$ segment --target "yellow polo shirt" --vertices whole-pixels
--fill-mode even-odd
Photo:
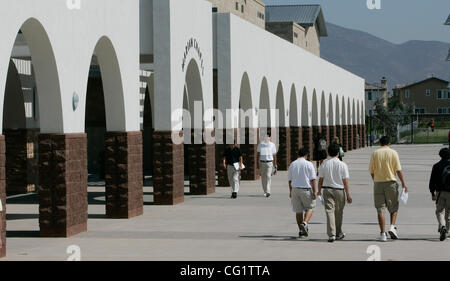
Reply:
[[[374,182],[384,182],[397,181],[397,177],[396,173],[402,169],[401,166],[398,154],[395,150],[392,149],[388,146],[383,146],[372,154],[369,166],[369,170],[370,174],[374,174]]]

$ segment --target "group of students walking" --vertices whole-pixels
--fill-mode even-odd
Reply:
[[[349,182],[350,176],[347,164],[342,161],[343,151],[337,138],[327,148],[328,157],[318,157],[318,169],[307,159],[310,153],[307,148],[300,148],[298,152],[298,158],[290,164],[288,172],[289,195],[298,226],[300,238],[305,238],[309,236],[309,224],[317,201],[323,202],[326,214],[328,242],[345,239],[345,234],[342,228],[345,204],[351,204],[353,200],[350,194]],[[380,231],[379,240],[385,242],[389,237],[395,240],[399,238],[398,229],[396,223],[399,209],[400,193],[408,194],[408,188],[405,181],[398,153],[390,147],[390,139],[384,135],[380,140],[380,148],[373,153],[370,160],[369,171],[374,183],[373,190],[374,205],[376,209]],[[441,160],[433,166],[429,187],[433,201],[436,201],[436,214],[439,225],[438,230],[441,242],[446,239],[449,231],[450,207],[450,148],[443,148],[439,153]],[[276,172],[276,145],[270,141],[269,135],[258,146],[258,160],[265,197],[270,197],[271,176]],[[236,199],[239,188],[239,174],[244,167],[241,150],[235,145],[229,145],[225,151],[223,163],[228,172],[228,177],[232,190],[232,198]],[[390,226],[387,232],[385,214],[387,210],[390,216]],[[401,182],[402,191],[397,181],[397,176]],[[318,141],[319,146],[323,149],[323,145]]]

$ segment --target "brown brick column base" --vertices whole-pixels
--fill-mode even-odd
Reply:
[[[195,144],[193,141],[193,144],[188,144],[187,147],[189,151],[189,172],[190,190],[190,194],[195,195],[208,195],[214,193],[215,191],[215,144],[210,145],[205,143],[199,144]],[[214,132],[210,131],[206,134],[214,136]]]
[[[87,230],[88,207],[87,190],[87,134],[40,134],[39,139],[39,217],[40,233],[41,237],[67,237],[72,236]]]
[[[348,146],[348,151],[352,151],[353,149],[353,130],[352,125],[347,125],[347,130]]]
[[[331,142],[329,126],[321,126],[321,132],[323,136],[324,136],[327,143],[327,147]]]
[[[336,136],[336,126],[329,126],[329,134],[330,144],[331,144]]]
[[[277,162],[278,170],[283,171],[287,171],[289,167],[291,160],[290,162],[291,152],[291,138],[290,127],[280,127],[279,129],[278,127],[278,132],[279,146],[277,154]]]
[[[353,149],[357,149],[358,147],[358,134],[357,125],[352,125],[352,139],[353,137],[352,141]]]
[[[174,205],[184,202],[184,144],[173,144],[172,139],[172,131],[155,131],[153,134],[153,151],[154,155],[153,160],[153,175],[154,197],[154,205]],[[183,135],[182,131],[173,132],[173,134],[182,137]]]
[[[105,132],[105,185],[106,207],[106,216],[109,218],[128,218],[143,215],[143,173],[142,150],[142,134],[140,130],[136,132]]]
[[[313,140],[313,128],[308,126],[303,126],[302,129],[302,141],[303,147],[307,148],[309,151],[309,157],[307,158],[312,159],[313,157],[313,147],[314,149]]]
[[[339,140],[341,146],[343,147],[342,129],[342,126],[338,125],[336,125],[335,128],[335,134],[336,136]]]
[[[349,149],[349,140],[348,129],[347,125],[343,125],[341,126],[342,130],[342,146],[344,150],[344,152],[347,152]]]
[[[367,140],[366,127],[365,125],[361,125],[362,139],[362,146],[365,147],[367,146],[367,142],[366,144]]]
[[[246,167],[241,173],[241,180],[258,180],[260,177],[259,169],[257,167],[257,155],[258,133],[258,128],[245,128],[245,142],[243,142],[243,138],[241,138],[241,143],[239,146],[243,155],[243,162]]]
[[[5,151],[5,137],[2,135],[0,135],[0,199],[2,203],[3,210],[1,214],[1,223],[0,221],[1,226],[0,237],[2,244],[0,247],[0,258],[5,257],[6,255],[6,188],[5,165],[6,160]]]
[[[4,131],[6,146],[6,173],[8,176],[6,180],[7,191],[7,195],[23,194],[35,191],[36,187],[38,174],[37,173],[38,168],[37,165],[37,142],[38,130],[28,129],[19,129],[15,130],[9,129],[5,129]]]
[[[303,143],[302,136],[302,129],[301,127],[291,126],[290,129],[290,137],[291,147],[290,152],[291,154],[290,159],[291,161],[295,161],[298,157],[298,153],[300,146],[301,148]]]

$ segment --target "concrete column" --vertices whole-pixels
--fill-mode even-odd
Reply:
[[[279,129],[278,127],[279,141],[279,148],[277,154],[277,160],[278,170],[283,171],[287,171],[289,167],[291,160],[291,138],[290,127],[280,127]]]
[[[143,215],[143,176],[142,147],[142,134],[140,130],[136,132],[106,132],[105,137],[105,184],[106,206],[106,216],[109,218],[128,218]]]
[[[303,142],[302,135],[302,127],[292,126],[290,128],[290,137],[291,147],[290,152],[291,154],[290,158],[291,162],[296,160],[298,157],[298,151],[301,146],[302,148]]]
[[[174,144],[172,141],[172,131],[155,131],[153,134],[153,149],[154,153],[153,162],[153,174],[154,196],[154,205],[174,205],[184,202],[184,144]],[[174,134],[178,133],[182,137],[184,132],[180,131],[178,132],[174,132]]]
[[[312,159],[313,157],[313,147],[314,149],[313,140],[313,128],[309,126],[303,126],[302,129],[302,141],[303,147],[307,148],[308,149],[310,153],[309,155],[309,159]]]
[[[196,138],[193,132],[192,135],[192,143],[187,145],[189,160],[189,168],[190,194],[195,195],[206,195],[211,194],[215,192],[215,144],[209,145],[205,143],[199,144],[195,144],[194,141]],[[202,139],[203,139],[202,134],[196,137]],[[209,131],[208,134],[213,134],[214,132]]]
[[[39,221],[41,237],[68,237],[87,230],[88,207],[87,188],[87,134],[39,134],[39,182],[38,186],[39,192]]]
[[[342,125],[342,146],[345,152],[349,151],[349,141],[348,126],[346,125]]]
[[[35,191],[38,179],[38,155],[37,151],[39,129],[18,129],[14,130],[10,129],[5,129],[4,131],[6,147],[6,173],[8,176],[6,180],[6,189],[7,195],[22,194]]]
[[[0,199],[2,203],[3,209],[1,216],[1,227],[0,238],[2,242],[2,246],[0,248],[0,258],[5,257],[6,255],[6,207],[7,209],[6,202],[6,173],[5,164],[6,160],[5,151],[6,150],[5,145],[5,137],[2,135],[0,135]]]
[[[259,130],[256,128],[245,128],[245,143],[240,144],[239,146],[242,152],[243,156],[243,162],[246,167],[241,173],[241,180],[258,180],[260,177],[259,169],[257,167],[257,145],[259,141],[258,138],[259,134]]]

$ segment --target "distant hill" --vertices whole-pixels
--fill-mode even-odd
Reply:
[[[405,43],[397,45],[367,33],[360,31],[344,28],[327,22],[327,27],[329,36],[321,39],[321,56],[325,59],[362,77],[369,83],[380,83],[381,77],[385,76],[388,80],[388,86],[390,90],[397,85],[422,80],[433,75],[436,77],[450,81],[450,62],[445,61],[450,45],[444,42],[430,41],[409,41]]]

